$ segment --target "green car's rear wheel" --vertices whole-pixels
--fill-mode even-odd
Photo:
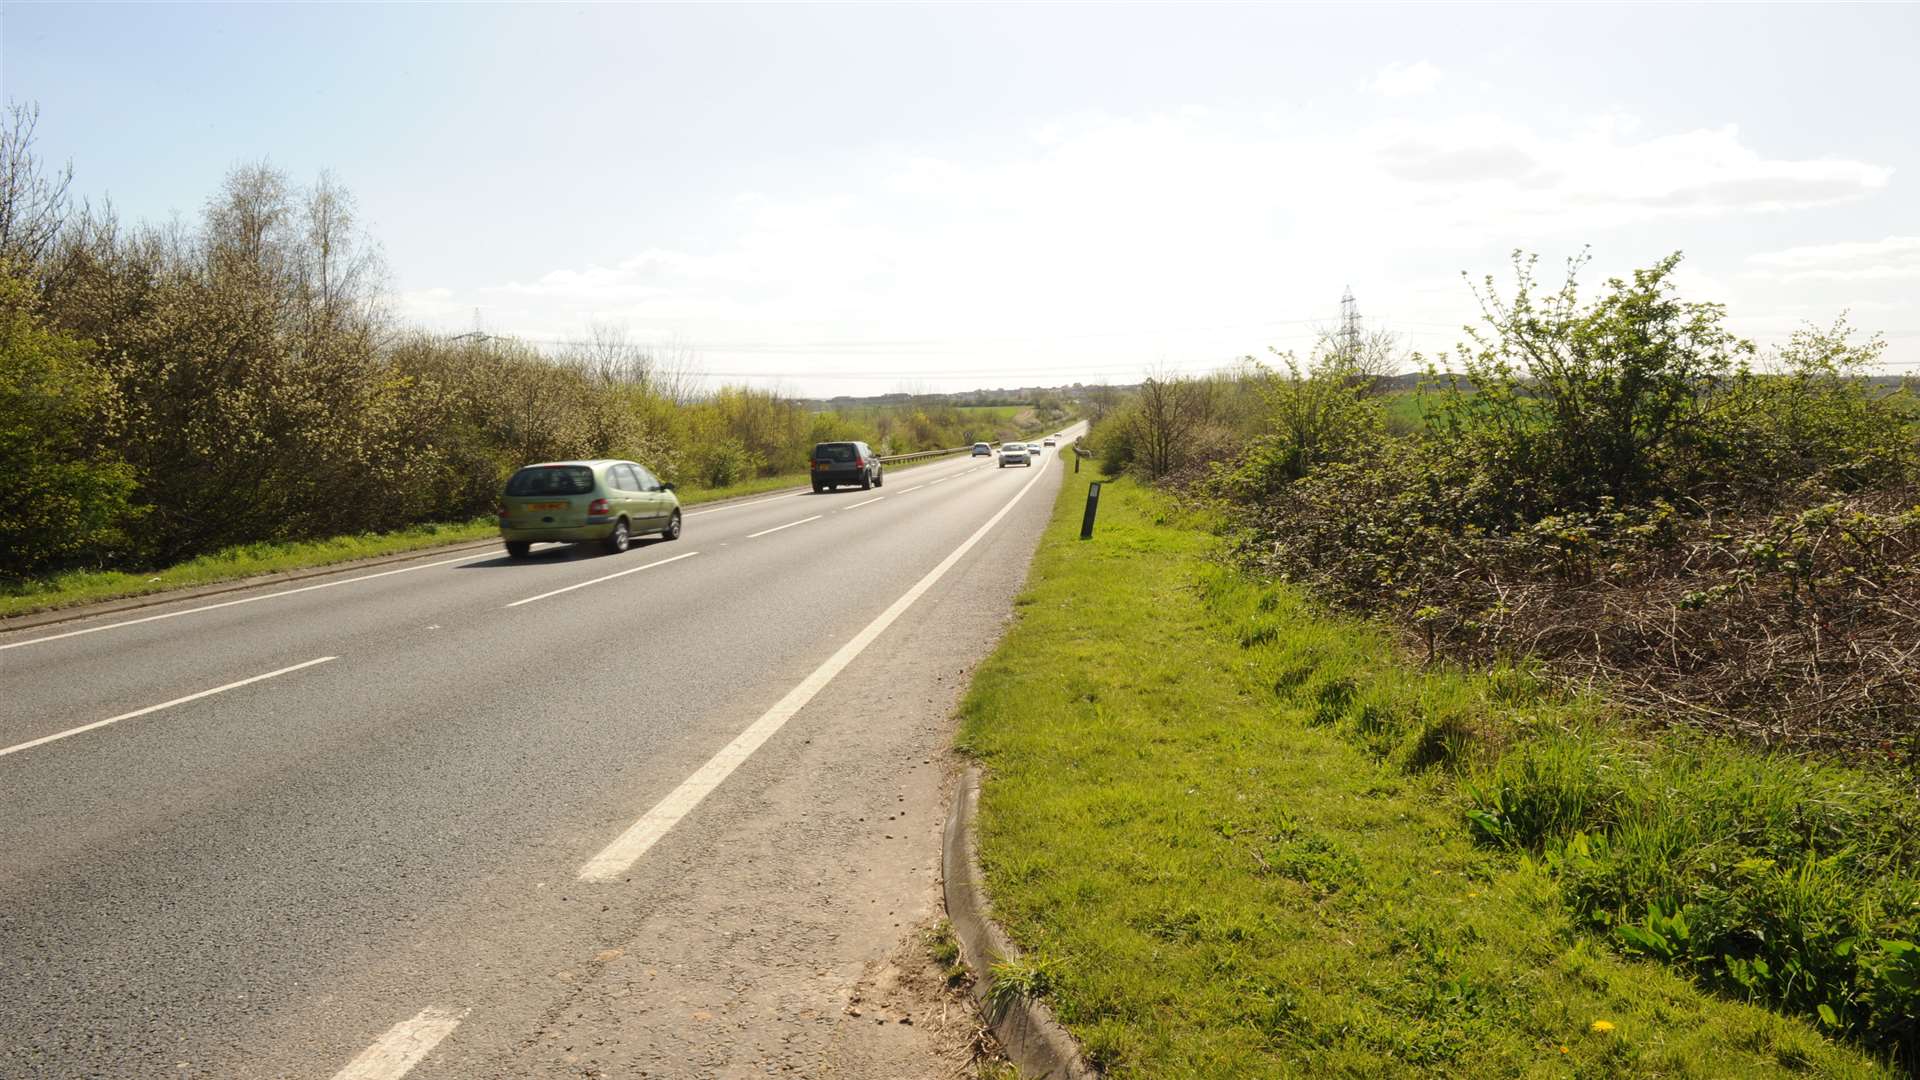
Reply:
[[[517,559],[526,558],[530,554],[531,542],[525,541],[505,541],[505,547],[509,557]]]
[[[616,522],[613,530],[604,542],[607,551],[616,554],[626,552],[630,545],[630,532],[629,525],[626,519],[622,518]]]

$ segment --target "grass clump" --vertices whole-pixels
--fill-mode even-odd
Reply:
[[[1420,673],[1395,665],[1386,642],[1310,612],[1290,590],[1260,585],[1218,565],[1211,535],[1179,524],[1165,501],[1123,480],[1107,486],[1095,541],[1076,541],[1082,484],[1066,485],[1008,639],[979,672],[963,708],[962,746],[986,765],[980,853],[998,916],[1023,950],[1027,991],[1043,996],[1107,1076],[1160,1078],[1358,1075],[1871,1076],[1886,1071],[1874,1058],[1827,1038],[1814,1023],[1704,991],[1681,973],[1633,953],[1566,899],[1565,870],[1524,843],[1493,845],[1474,833],[1463,778],[1493,784],[1500,753],[1579,721],[1583,705],[1541,703],[1524,670],[1494,678]],[[1594,822],[1588,806],[1619,810],[1648,788],[1622,784],[1540,807],[1548,829]]]
[[[943,918],[926,932],[926,943],[930,958],[941,971],[946,984],[950,987],[955,987],[967,981],[969,973],[961,954],[960,947],[949,921]]]

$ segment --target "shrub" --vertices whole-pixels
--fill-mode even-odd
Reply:
[[[0,276],[0,474],[7,478],[0,488],[0,547],[9,553],[0,574],[20,575],[58,566],[101,548],[115,548],[125,541],[125,527],[139,516],[132,500],[133,470],[107,447],[102,423],[116,415],[118,402],[110,376],[95,365],[89,345],[45,327],[23,282],[11,276]]]

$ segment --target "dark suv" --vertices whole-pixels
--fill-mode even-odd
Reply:
[[[815,493],[842,485],[858,484],[862,489],[882,486],[883,472],[880,460],[867,444],[860,442],[827,442],[814,445],[811,460],[811,482]]]

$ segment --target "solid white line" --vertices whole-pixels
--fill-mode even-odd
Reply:
[[[333,1076],[332,1080],[396,1080],[407,1073],[457,1027],[467,1013],[429,1007],[410,1019],[396,1024],[351,1062]]]
[[[817,520],[824,515],[815,515],[810,517],[750,534],[745,538],[755,538],[785,529]]]
[[[55,634],[29,640],[0,644],[0,651],[69,638],[92,633],[219,609],[389,576],[429,568],[498,557],[497,550],[481,555],[473,555],[407,567],[248,597]]]
[[[697,555],[699,551],[690,551],[682,554],[564,587],[506,604],[506,608],[515,607],[621,577]]]
[[[0,750],[1,757],[102,727],[162,710],[337,659],[338,657],[328,656],[315,659],[199,692],[36,739]]]
[[[1044,474],[1044,465],[1006,504],[921,579],[736,738],[717,753],[623,833],[582,867],[577,877],[584,881],[610,881],[620,876],[804,706],[1004,518]]]
[[[841,511],[845,511],[857,508],[877,502],[885,498],[885,496],[879,496],[862,502],[839,508]]]

